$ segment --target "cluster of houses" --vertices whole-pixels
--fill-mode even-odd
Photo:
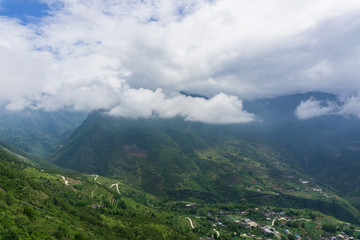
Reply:
[[[321,237],[320,240],[356,240],[354,239],[356,238],[349,236],[343,232],[344,233],[337,234],[336,236],[326,237]]]
[[[310,220],[302,218],[297,219],[292,217],[285,212],[280,211],[275,211],[268,209],[264,210],[260,210],[257,208],[254,209],[266,217],[266,222],[262,221],[257,222],[249,218],[247,218],[249,211],[247,210],[236,213],[237,218],[232,215],[228,215],[224,212],[220,211],[215,214],[210,212],[207,214],[207,218],[213,222],[212,225],[215,231],[215,227],[226,227],[222,220],[226,222],[230,219],[234,219],[234,223],[241,225],[250,230],[255,228],[260,229],[267,234],[272,234],[279,239],[285,234],[294,236],[297,240],[303,239],[300,235],[295,232],[291,232],[290,230],[286,228],[287,224],[284,224],[284,220],[286,222],[298,221],[299,220],[310,221]],[[355,238],[348,235],[343,232],[342,233],[329,237],[321,237],[320,240],[355,240]],[[255,235],[249,231],[249,233],[243,233],[239,235],[247,238],[260,239],[265,239]],[[283,223],[277,226],[277,221],[283,221]],[[279,227],[281,227],[281,232],[279,232]]]
[[[307,192],[318,192],[322,195],[327,198],[329,197],[329,195],[323,192],[323,190],[318,186],[314,186],[316,187],[307,187],[304,189],[303,190]],[[303,183],[301,184],[306,184],[306,185],[310,184],[310,181],[308,180],[299,179],[299,182]],[[295,192],[300,190],[300,188],[299,188],[296,190],[295,190],[291,188],[290,188],[285,191],[287,192]]]
[[[264,233],[272,234],[277,237],[280,238],[281,234],[279,231],[274,228],[275,221],[278,220],[290,221],[295,220],[287,216],[285,212],[277,212],[269,210],[261,211],[261,213],[265,216],[267,221],[271,221],[271,224],[259,223],[253,220],[247,218],[243,219],[238,219],[234,220],[234,223],[245,226],[245,228],[249,229],[253,228],[257,228],[261,229]],[[219,226],[220,227],[225,227],[225,225],[221,222],[220,222],[218,217],[213,217],[211,213],[208,213],[207,216],[214,219],[215,221],[212,226],[215,227]],[[284,229],[285,234],[293,234],[298,240],[302,239],[300,238],[302,237],[295,233],[291,233],[289,229]],[[247,234],[242,234],[242,236],[252,238],[258,237],[250,233],[245,233]],[[247,211],[243,211],[237,213],[238,216],[242,216],[246,215]],[[225,213],[221,211],[218,215],[225,215]],[[254,209],[257,210],[259,209]]]

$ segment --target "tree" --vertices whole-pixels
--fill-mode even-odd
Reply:
[[[338,230],[337,229],[336,225],[330,224],[325,224],[322,226],[322,230],[323,230],[330,233],[334,233]]]

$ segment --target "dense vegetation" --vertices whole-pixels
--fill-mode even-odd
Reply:
[[[80,175],[74,178],[68,178],[73,184],[65,184],[60,175],[38,170],[20,161],[1,149],[0,154],[0,206],[1,210],[0,221],[0,239],[112,239],[193,239],[194,235],[185,232],[181,226],[184,224],[173,215],[164,213],[154,208],[150,208],[144,205],[148,198],[146,194],[130,189],[123,195],[129,195],[133,198],[122,197],[112,189],[93,182],[86,176]],[[96,193],[91,193],[90,189],[100,188]],[[139,202],[132,200],[136,198]]]
[[[172,201],[161,199],[130,186],[121,181],[94,175],[85,175],[74,172],[60,172],[56,170],[35,168],[29,165],[8,151],[0,150],[0,239],[195,239],[208,237],[216,239],[245,239],[259,237],[270,239],[293,239],[297,235],[310,237],[316,240],[320,236],[336,236],[345,231],[347,237],[359,238],[358,226],[340,221],[315,211],[303,209],[295,209],[260,206],[245,201],[241,203],[213,204],[197,202]]]
[[[290,162],[281,158],[277,149],[260,141],[249,141],[223,134],[223,129],[196,123],[187,123],[180,119],[166,120],[152,120],[140,119],[136,120],[108,117],[98,112],[94,112],[88,118],[73,134],[61,150],[53,157],[52,161],[60,166],[73,169],[91,174],[94,173],[105,176],[119,178],[159,197],[175,200],[199,201],[211,203],[237,202],[245,200],[259,204],[268,204],[284,207],[309,208],[333,215],[346,221],[359,222],[359,211],[345,200],[339,197],[337,192],[298,171]]]
[[[81,126],[74,131],[64,144],[67,131],[73,128],[80,116],[74,118],[66,113],[55,115],[37,112],[32,112],[26,121],[15,117],[1,118],[0,127],[5,123],[17,126],[21,131],[3,128],[0,137],[7,143],[0,143],[0,239],[195,239],[207,237],[225,239],[268,238],[295,239],[299,236],[314,239],[322,237],[359,238],[358,224],[360,220],[359,155],[360,130],[356,120],[337,116],[301,121],[295,118],[292,109],[303,99],[312,95],[298,95],[266,101],[245,102],[244,106],[251,112],[255,112],[261,121],[242,125],[209,125],[184,121],[180,118],[172,119],[129,119],[108,117],[101,112],[92,112]],[[44,156],[58,148],[50,162],[30,156],[22,151]],[[325,94],[315,94],[320,100],[333,97]],[[43,126],[41,122],[53,122]],[[21,150],[12,147],[8,144],[13,144]],[[53,163],[68,169],[64,170]]]
[[[45,157],[56,151],[76,127],[80,125],[82,121],[86,118],[86,114],[81,112],[72,112],[66,111],[48,112],[30,109],[25,109],[21,111],[7,111],[0,107],[0,140],[30,154]]]
[[[311,97],[324,103],[337,100],[334,95],[319,93],[307,93],[277,98],[270,100],[260,100],[249,103],[244,107],[262,117],[263,122],[251,124],[247,126],[238,126],[237,131],[228,127],[227,132],[247,134],[249,140],[255,136],[258,141],[261,141],[279,150],[281,159],[300,171],[322,183],[332,187],[343,197],[344,197],[359,209],[360,183],[360,153],[359,149],[360,137],[360,127],[358,119],[350,116],[346,117],[334,115],[335,116],[326,116],[304,120],[300,120],[295,117],[294,111],[299,102],[309,99]]]

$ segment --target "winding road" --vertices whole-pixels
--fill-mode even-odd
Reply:
[[[102,184],[98,181],[97,182],[97,178],[100,176],[96,174],[93,174],[89,176],[94,176],[96,177],[92,180],[98,184]]]
[[[95,176],[94,181],[96,181],[99,176],[99,175],[96,174],[93,174],[89,176]]]
[[[194,226],[193,223],[191,219],[187,217],[184,217],[189,220],[191,226],[194,230]]]
[[[292,221],[301,221],[301,220],[309,222],[311,221],[308,219],[302,218],[298,218],[300,219],[296,219]]]
[[[116,189],[120,196],[121,194],[118,187],[118,183],[115,184],[113,184],[108,188],[114,187],[112,186],[116,186]]]
[[[66,186],[67,184],[68,186],[68,182],[64,176],[62,176],[61,177],[64,181]]]
[[[272,225],[270,226],[274,226],[275,222],[277,218],[275,217],[272,221]]]
[[[218,238],[220,235],[220,234],[216,229],[212,229],[216,232],[217,236]]]

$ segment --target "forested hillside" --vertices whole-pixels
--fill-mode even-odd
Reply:
[[[48,112],[39,110],[25,109],[18,111],[9,111],[0,106],[0,140],[21,150],[29,154],[46,157],[55,151],[60,147],[75,128],[80,125],[82,121],[86,118],[86,113],[82,112],[66,111],[58,111]]]
[[[94,174],[82,174],[72,171],[33,167],[11,152],[0,149],[0,239],[141,239],[246,239],[252,239],[257,237],[269,239],[294,239],[299,236],[317,239],[321,236],[326,237],[339,236],[360,238],[360,228],[356,225],[341,221],[316,211],[305,209],[282,208],[243,201],[236,203],[209,203],[203,200],[185,201],[168,200],[160,198],[128,185],[124,181],[108,178]]]
[[[0,150],[0,206],[1,210],[0,221],[0,239],[120,239],[195,239],[194,235],[184,232],[185,220],[171,213],[167,213],[152,207],[156,199],[150,195],[123,185],[109,188],[110,180],[104,181],[100,180],[94,181],[95,176],[76,174],[64,177],[60,174],[70,174],[66,172],[61,173],[46,169],[36,169],[21,161],[4,150]],[[119,188],[122,194],[118,193]]]
[[[238,202],[244,200],[259,204],[270,204],[274,206],[302,208],[309,208],[333,215],[344,220],[355,222],[359,222],[359,211],[347,201],[339,196],[338,192],[330,187],[305,174],[291,162],[291,158],[285,159],[285,154],[274,145],[270,145],[258,138],[241,137],[239,129],[231,135],[229,134],[230,126],[211,126],[203,124],[186,122],[181,119],[162,120],[152,119],[130,119],[109,117],[99,112],[93,112],[88,118],[73,134],[64,146],[51,160],[57,165],[90,174],[94,173],[110,177],[119,178],[134,186],[138,187],[159,197],[176,200],[200,201],[210,203]]]

